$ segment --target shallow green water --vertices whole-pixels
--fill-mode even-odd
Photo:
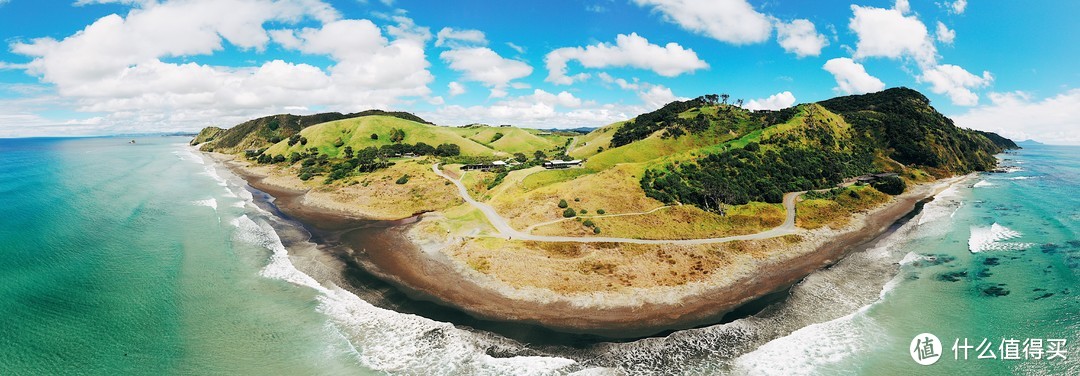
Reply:
[[[117,138],[78,140],[0,140],[0,230],[0,367],[4,374],[104,373],[291,374],[334,373],[357,366],[344,341],[317,309],[314,290],[259,276],[271,252],[263,248],[237,240],[236,228],[226,221],[254,211],[239,198],[231,198],[240,186],[219,185],[192,154],[185,154],[179,138],[146,138],[131,146]]]

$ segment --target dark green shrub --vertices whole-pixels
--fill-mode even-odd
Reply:
[[[561,208],[568,208],[568,204],[566,200],[565,199],[561,199],[558,204],[558,207]]]
[[[566,208],[562,215],[566,218],[571,218],[576,216],[576,212],[571,208]]]
[[[403,175],[403,176],[398,179],[397,179],[395,183],[401,185],[406,184],[409,180],[409,176],[407,175]]]

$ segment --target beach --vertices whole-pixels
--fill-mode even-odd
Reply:
[[[634,287],[603,291],[582,290],[566,293],[543,287],[523,285],[479,272],[447,252],[447,239],[433,239],[414,229],[416,222],[427,220],[427,215],[413,216],[383,223],[379,244],[373,244],[369,231],[339,233],[338,245],[352,249],[355,262],[351,264],[393,285],[413,298],[455,308],[481,320],[504,321],[535,325],[561,332],[586,334],[614,338],[634,338],[721,322],[727,314],[758,299],[783,291],[812,272],[836,262],[857,246],[878,237],[891,225],[912,211],[918,204],[964,179],[957,177],[914,186],[887,204],[865,213],[858,213],[848,226],[841,229],[804,230],[799,233],[800,242],[759,241],[763,247],[782,247],[759,257],[740,257],[733,260],[720,272],[682,285]],[[350,228],[350,223],[373,220],[357,216],[355,211],[333,209],[327,205],[312,205],[304,190],[282,183],[267,172],[249,168],[242,162],[229,162],[227,157],[215,155],[215,159],[227,165],[256,188],[274,196],[276,205],[285,213],[312,227],[330,232]],[[542,265],[526,265],[527,269],[542,272]]]

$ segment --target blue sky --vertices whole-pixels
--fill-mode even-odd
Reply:
[[[207,125],[230,126],[250,118],[277,113],[350,112],[374,108],[409,111],[446,126],[478,122],[547,128],[606,125],[656,108],[672,100],[724,92],[753,109],[772,109],[897,86],[913,87],[930,97],[934,106],[962,126],[995,131],[1011,138],[1080,145],[1080,70],[1080,31],[1074,19],[1080,12],[1080,2],[931,1],[659,0],[513,1],[311,0],[0,0],[0,137],[85,135],[196,130]]]

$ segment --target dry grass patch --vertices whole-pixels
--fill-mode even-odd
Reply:
[[[594,236],[605,236],[644,239],[690,239],[720,237],[761,232],[781,225],[785,218],[784,210],[780,204],[752,203],[729,208],[726,217],[688,205],[669,207],[647,214],[620,216],[586,216],[536,228],[533,233],[541,235]],[[598,235],[583,224],[585,218],[591,221],[602,230]]]
[[[370,173],[352,177],[327,185],[319,183],[308,183],[315,186],[305,199],[307,203],[322,207],[339,210],[363,216],[385,219],[396,219],[408,217],[418,213],[443,210],[463,203],[456,190],[448,181],[434,174],[429,164],[417,160],[401,161],[389,168]],[[409,175],[407,184],[397,184],[396,181],[403,175]]]
[[[892,197],[869,186],[853,186],[842,189],[832,191],[817,198],[809,198],[796,203],[796,225],[803,228],[812,229],[827,227],[834,229],[839,229],[848,225],[853,214],[867,211],[890,201]]]

